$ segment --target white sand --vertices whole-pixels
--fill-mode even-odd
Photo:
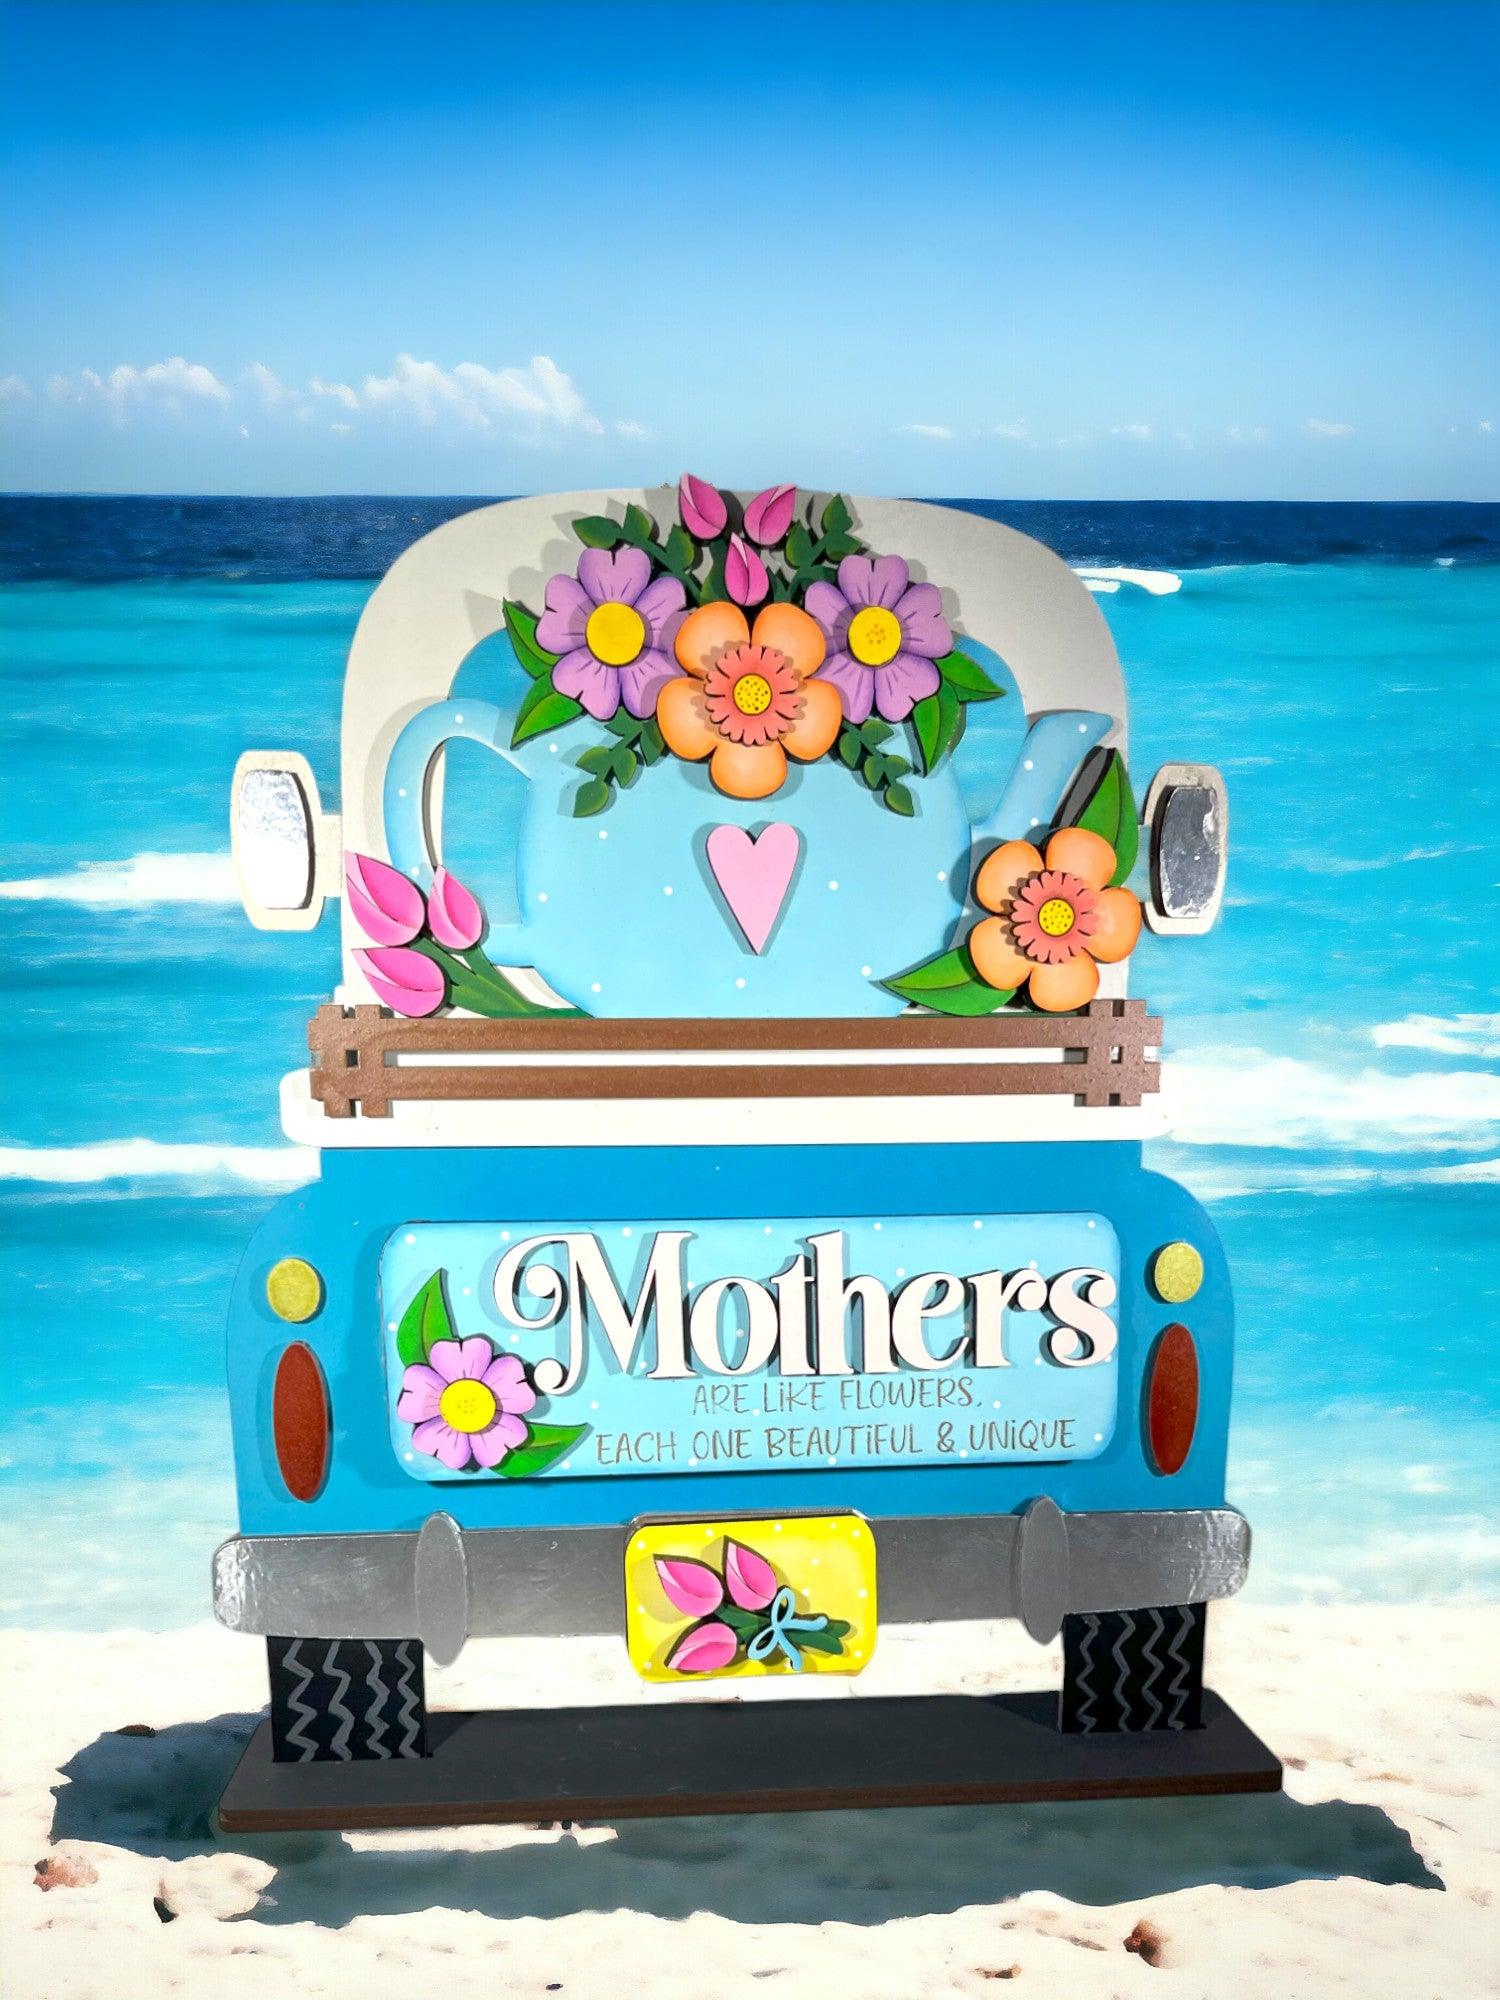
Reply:
[[[1500,1825],[1495,1786],[1499,1618],[1480,1610],[1275,1610],[1231,1604],[1211,1618],[1211,1680],[1288,1763],[1286,1796],[624,1823],[617,1829],[467,1829],[445,1834],[214,1838],[210,1814],[265,1690],[262,1648],[204,1625],[176,1634],[8,1635],[0,1708],[0,1888],[5,2000],[150,2000],[158,1994],[412,2000],[420,1996],[625,1996],[685,2000],[782,1993],[803,2000],[896,2000],[995,1993],[1000,1982],[1061,2000],[1097,1995],[1312,2000],[1332,1994],[1459,2000],[1500,1992]],[[613,1643],[479,1644],[428,1686],[435,1707],[526,1700],[533,1676],[555,1701],[645,1698]],[[885,1635],[863,1691],[1040,1686],[1057,1673],[1013,1628],[969,1626]],[[36,1887],[32,1866],[45,1858],[54,1871],[97,1874],[81,1886]],[[1143,1920],[1162,1941],[1153,1963],[1123,1943]],[[112,1734],[128,1724],[151,1724],[157,1735]]]

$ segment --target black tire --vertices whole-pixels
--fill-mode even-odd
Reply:
[[[1105,1733],[1191,1730],[1201,1726],[1202,1691],[1206,1604],[1068,1615],[1063,1622],[1063,1674],[1059,1726],[1066,1733]]]
[[[385,1760],[419,1758],[428,1755],[423,1648],[418,1640],[335,1640],[272,1637],[267,1640],[270,1679],[273,1756],[276,1762]]]

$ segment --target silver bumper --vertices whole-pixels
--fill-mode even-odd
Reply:
[[[623,1554],[629,1528],[463,1530],[441,1511],[414,1533],[232,1537],[214,1558],[214,1616],[232,1631],[293,1637],[420,1639],[439,1665],[452,1662],[470,1636],[577,1636],[623,1630]],[[1248,1569],[1251,1529],[1239,1513],[1227,1509],[1065,1514],[1043,1496],[1016,1514],[980,1517],[915,1517],[877,1520],[881,1619],[891,1624],[1015,1617],[1039,1644],[1052,1640],[1067,1613],[1184,1604],[1226,1597],[1240,1589]]]

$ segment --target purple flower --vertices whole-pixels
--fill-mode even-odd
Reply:
[[[478,942],[484,926],[482,910],[475,896],[444,867],[439,866],[435,872],[427,908],[427,924],[432,937],[440,945],[452,950],[467,950]]]
[[[427,1362],[407,1365],[397,1403],[397,1417],[413,1424],[412,1445],[457,1473],[475,1463],[491,1470],[530,1436],[522,1417],[535,1406],[536,1392],[526,1380],[522,1362],[514,1355],[496,1356],[489,1340],[482,1336],[434,1341]]]
[[[850,554],[839,564],[837,585],[819,580],[807,589],[804,606],[826,632],[829,652],[820,677],[837,685],[849,720],[857,724],[868,719],[873,704],[887,721],[903,721],[918,702],[937,691],[940,677],[935,661],[952,651],[953,635],[942,613],[940,591],[930,583],[910,583],[907,561],[893,554],[877,558]]]
[[[551,675],[555,689],[576,699],[598,720],[609,720],[623,700],[631,714],[643,718],[652,714],[658,692],[678,673],[670,653],[678,618],[685,608],[685,591],[679,579],[665,574],[651,581],[651,558],[641,549],[625,547],[613,552],[589,548],[580,556],[576,578],[560,573],[549,580],[545,593],[546,609],[535,628],[538,644],[560,657]]]
[[[679,510],[683,524],[698,540],[709,541],[721,533],[727,523],[727,507],[720,493],[707,482],[686,471],[679,481]]]

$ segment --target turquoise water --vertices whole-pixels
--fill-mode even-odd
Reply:
[[[1494,1594],[1500,1558],[1490,1507],[1497,1436],[1495,1221],[1500,1085],[1494,768],[1500,729],[1500,567],[1427,561],[1188,569],[1178,593],[1156,596],[1128,584],[1098,600],[1118,638],[1133,703],[1132,768],[1140,782],[1168,758],[1216,761],[1230,784],[1233,859],[1225,918],[1207,940],[1145,940],[1134,984],[1165,1015],[1177,1136],[1157,1156],[1212,1204],[1237,1274],[1240,1327],[1230,1490],[1259,1535],[1252,1591],[1263,1598],[1460,1598]],[[157,1624],[206,1615],[208,1553],[234,1522],[221,1356],[223,1302],[235,1259],[269,1193],[301,1172],[277,1125],[275,1079],[301,1059],[306,1019],[336,976],[333,922],[307,937],[256,934],[238,912],[224,854],[228,777],[243,746],[298,746],[333,793],[342,658],[369,583],[158,579],[0,589],[7,769],[0,911],[8,948],[8,1058],[0,1130],[7,1216],[0,1262],[6,1302],[0,1615],[12,1622]]]

